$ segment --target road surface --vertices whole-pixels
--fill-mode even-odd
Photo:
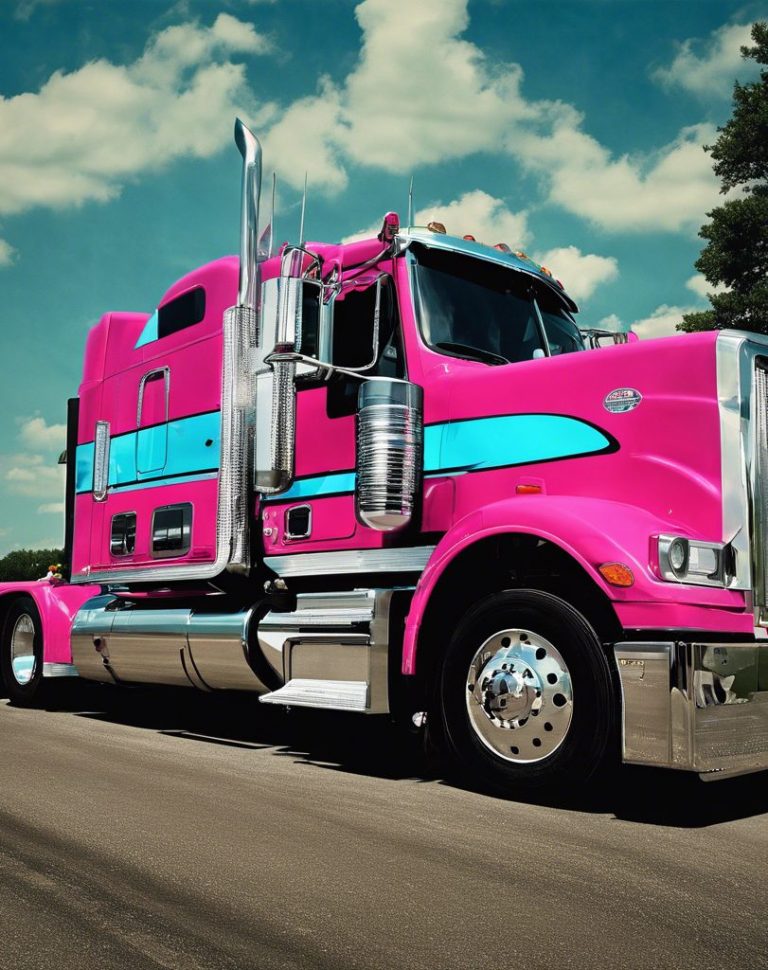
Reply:
[[[768,774],[705,785],[692,777],[629,768],[623,772],[621,789],[605,797],[534,804],[497,798],[451,785],[430,771],[417,749],[384,724],[334,715],[266,710],[251,699],[201,696],[181,691],[126,691],[77,685],[65,703],[49,710],[21,710],[0,700],[0,967],[4,970],[163,968],[222,970],[229,968],[462,968],[631,968],[768,968]]]

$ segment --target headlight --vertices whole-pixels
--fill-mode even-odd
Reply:
[[[729,586],[734,576],[735,554],[730,544],[704,542],[670,535],[660,535],[656,537],[658,548],[658,570],[663,579],[673,582],[682,582],[696,585]]]

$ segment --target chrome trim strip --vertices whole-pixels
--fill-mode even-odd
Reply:
[[[736,576],[730,588],[752,591],[762,570],[765,553],[754,533],[754,498],[766,484],[758,482],[756,435],[753,402],[755,378],[755,357],[768,355],[768,337],[754,332],[735,331],[721,331],[717,336],[716,351],[718,399],[720,414],[721,454],[721,479],[723,510],[723,539],[731,542],[736,554]],[[765,622],[759,605],[755,603],[755,623]]]
[[[371,622],[373,615],[373,602],[369,608],[352,608],[342,611],[330,609],[302,610],[287,614],[283,613],[270,613],[259,622],[259,629],[275,629],[311,627],[349,627],[359,624]]]
[[[93,501],[102,502],[106,500],[108,493],[108,488],[110,457],[110,445],[111,441],[110,428],[110,421],[97,420],[95,425],[94,440],[92,487]]]
[[[367,549],[345,550],[320,553],[306,553],[278,556],[265,557],[264,564],[281,577],[289,577],[353,573],[402,572],[422,572],[427,564],[436,547],[432,545],[414,547],[385,549]]]
[[[74,664],[68,663],[57,663],[45,662],[43,665],[43,678],[50,678],[73,677],[78,677],[79,673],[77,668]]]
[[[750,399],[752,387],[752,362],[759,348],[749,346],[750,335],[736,331],[723,332],[718,335],[716,347],[717,389],[720,420],[721,474],[723,541],[732,543],[735,554],[735,577],[729,588],[747,590],[752,589],[748,470],[751,466],[750,413]]]

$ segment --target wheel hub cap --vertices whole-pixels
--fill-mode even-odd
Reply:
[[[35,629],[33,620],[28,614],[22,614],[15,623],[11,638],[11,667],[14,678],[19,685],[24,686],[30,682],[35,671],[34,638]]]
[[[531,631],[508,629],[494,634],[486,640],[474,656],[468,672],[466,701],[470,724],[475,734],[492,752],[510,762],[529,763],[540,761],[554,752],[565,739],[571,723],[573,696],[570,673],[559,651],[547,640]]]

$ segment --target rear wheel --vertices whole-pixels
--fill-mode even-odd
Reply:
[[[0,675],[11,703],[22,706],[28,706],[41,699],[43,691],[43,647],[42,626],[38,609],[31,597],[21,597],[9,608],[0,638]]]
[[[483,784],[509,793],[571,787],[588,779],[616,756],[618,699],[611,668],[594,630],[576,609],[551,594],[528,590],[514,590],[493,594],[474,606],[462,619],[448,647],[440,677],[440,704],[447,749],[459,766]]]

